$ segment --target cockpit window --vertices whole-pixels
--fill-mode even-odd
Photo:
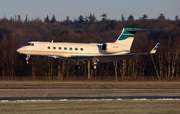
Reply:
[[[23,46],[34,46],[34,43],[27,43]]]
[[[23,46],[30,46],[31,44],[32,43],[27,43]]]

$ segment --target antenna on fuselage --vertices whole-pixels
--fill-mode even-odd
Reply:
[[[55,41],[53,40],[50,42],[53,43]]]

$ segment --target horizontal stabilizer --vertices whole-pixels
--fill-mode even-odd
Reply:
[[[145,29],[133,28],[124,28],[125,31],[145,31],[158,30],[163,30],[161,29]]]
[[[150,51],[150,54],[156,53],[157,50],[160,44],[161,43],[157,43],[155,47]]]

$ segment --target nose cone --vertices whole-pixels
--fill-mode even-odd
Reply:
[[[20,48],[16,50],[17,52],[21,53],[23,50],[24,49]]]
[[[16,50],[16,51],[20,53],[20,48]]]

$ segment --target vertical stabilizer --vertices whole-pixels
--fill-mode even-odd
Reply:
[[[115,42],[115,43],[120,44],[125,46],[125,50],[128,51],[130,51],[130,49],[134,39],[136,31],[138,30],[142,30],[141,29],[135,28],[123,28],[122,32],[118,38]]]
[[[123,28],[122,32],[118,38],[114,43],[120,44],[124,46],[125,46],[125,50],[128,52],[130,52],[130,49],[134,39],[136,31],[137,32],[138,31],[142,31],[157,30],[162,30],[160,29],[146,29],[132,28]]]

